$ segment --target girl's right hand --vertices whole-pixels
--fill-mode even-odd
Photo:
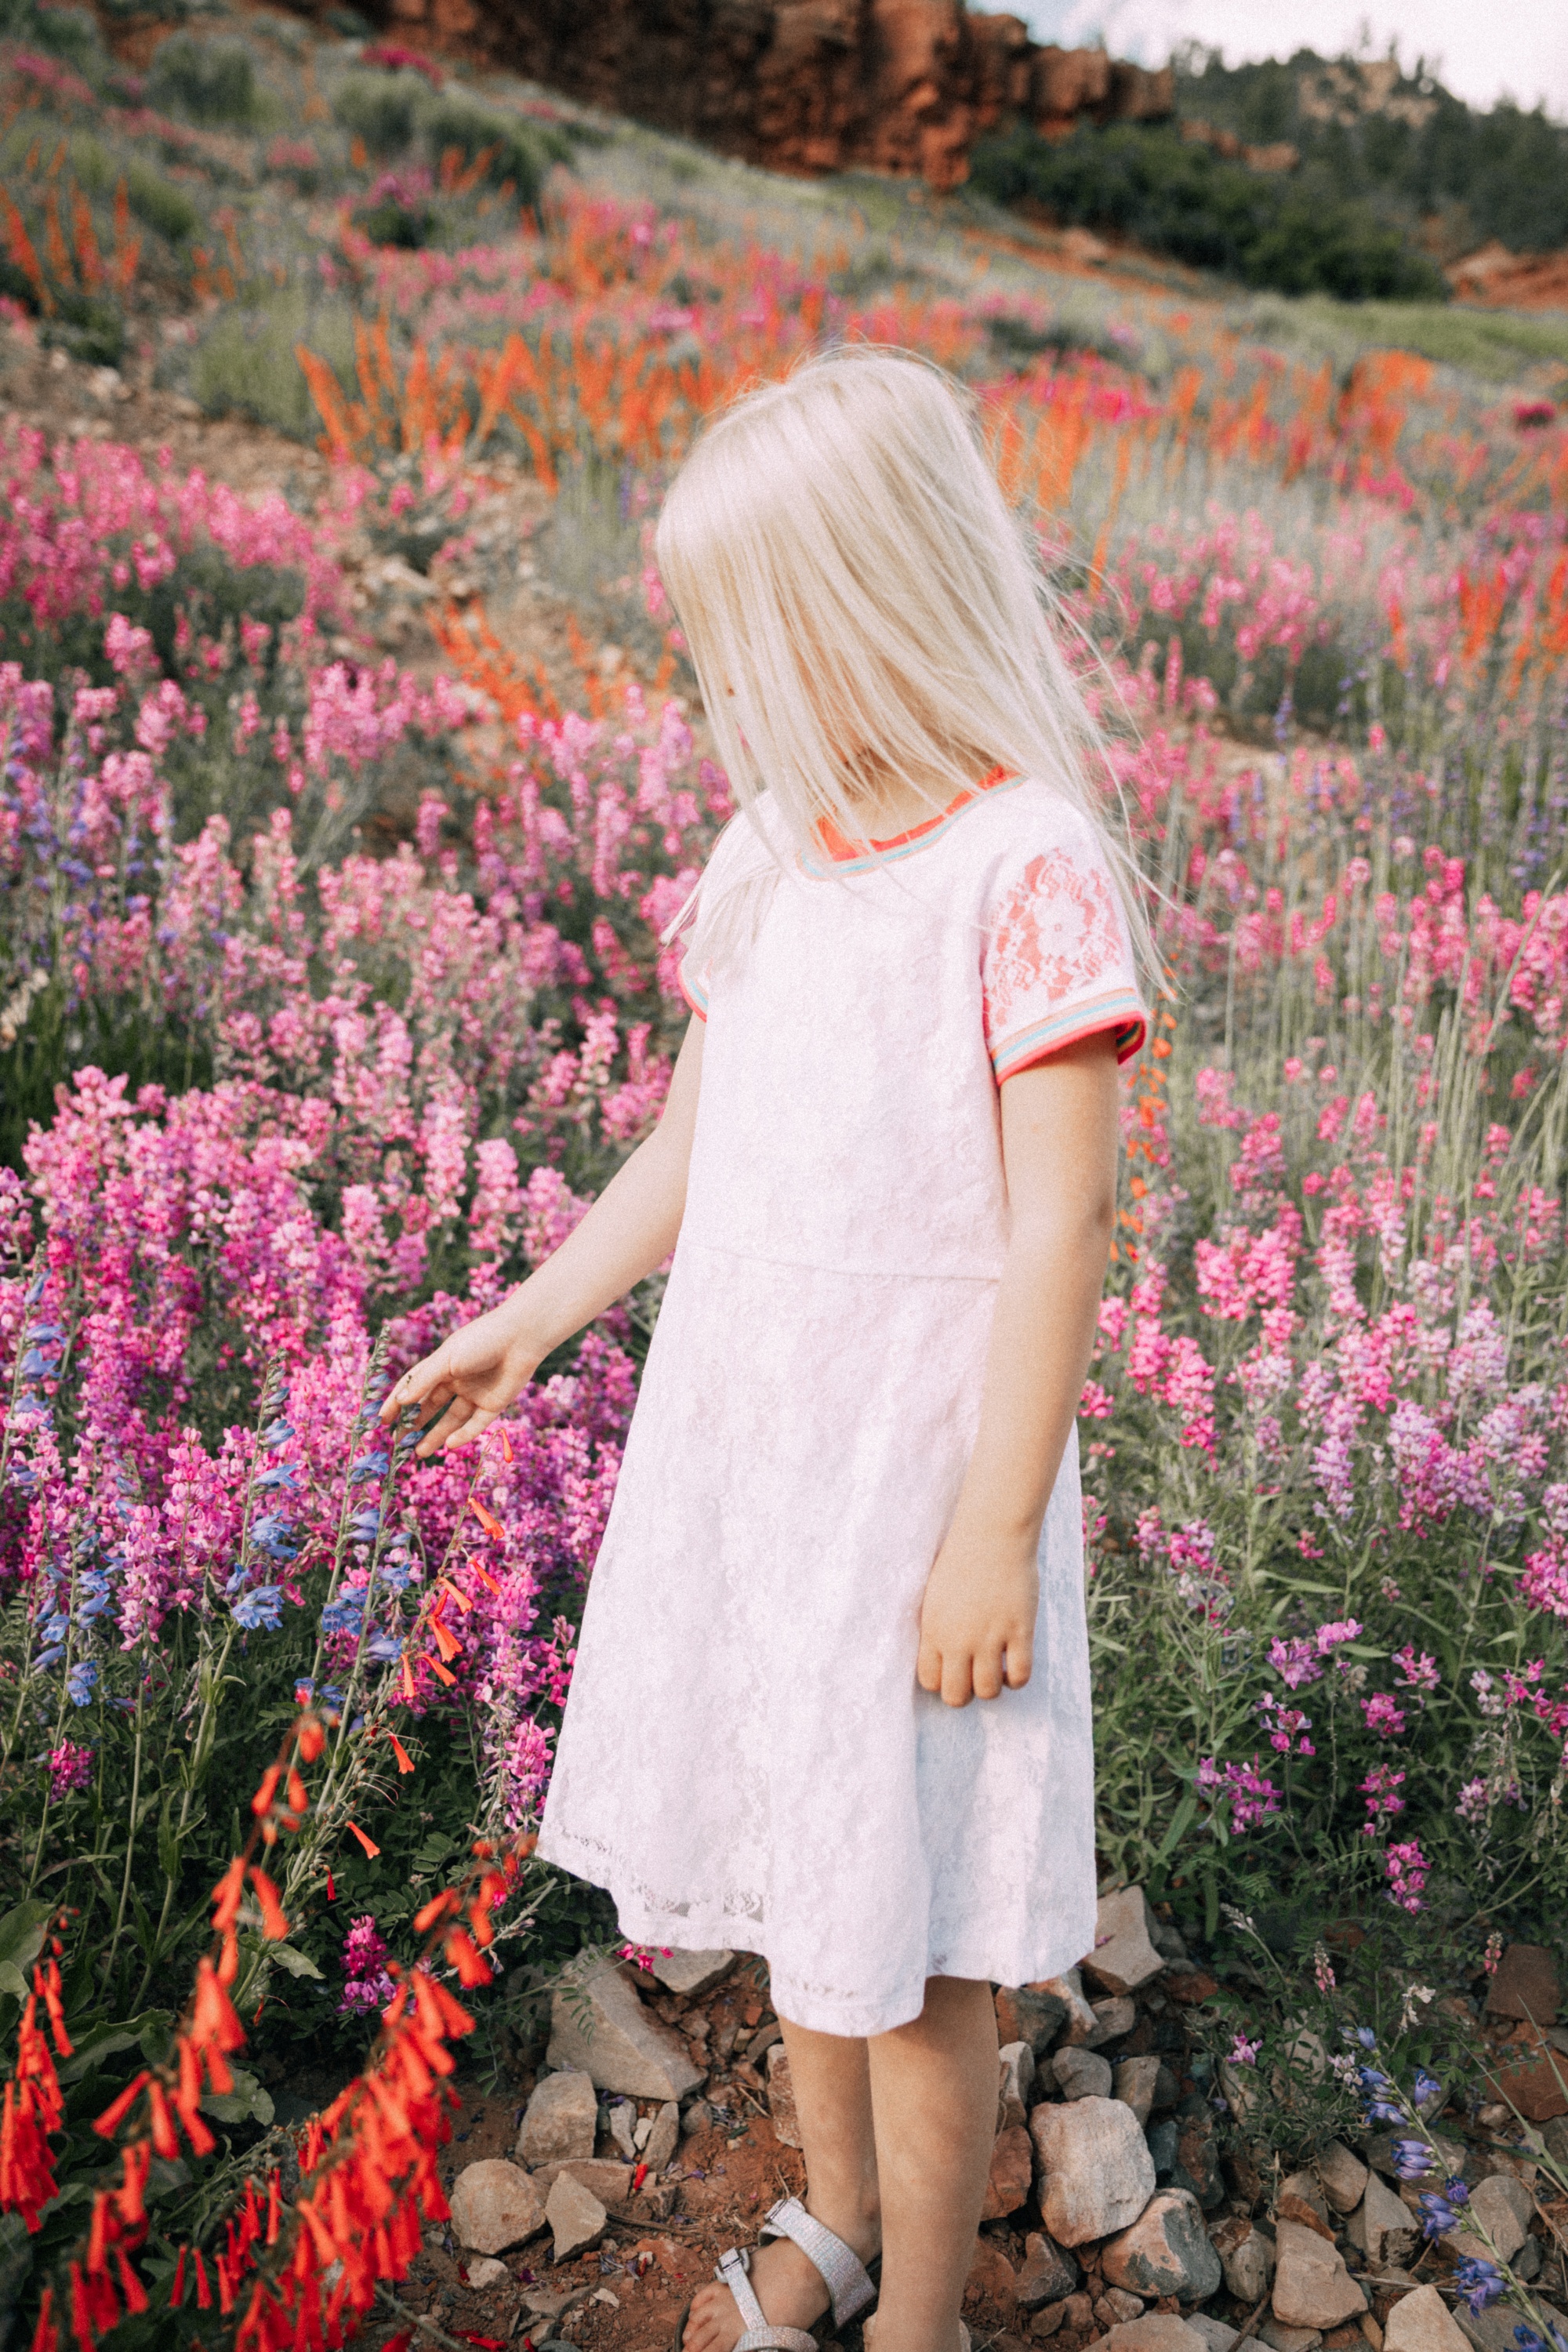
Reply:
[[[415,1451],[416,1458],[427,1458],[441,1449],[473,1444],[528,1384],[541,1359],[520,1330],[511,1300],[465,1325],[435,1351],[416,1364],[393,1387],[381,1410],[381,1421],[392,1423],[409,1405],[429,1410],[433,1417],[426,1423]]]

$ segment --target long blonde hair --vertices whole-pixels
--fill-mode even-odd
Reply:
[[[718,750],[743,812],[767,793],[795,846],[807,852],[823,820],[849,840],[862,837],[868,798],[894,780],[935,812],[993,765],[1049,782],[1097,827],[1121,899],[1139,966],[1152,979],[1154,963],[1141,882],[1123,824],[1111,825],[1092,772],[1103,769],[1102,740],[1053,633],[1049,592],[1027,527],[1009,510],[982,444],[977,404],[963,385],[915,354],[847,345],[813,358],[740,399],[710,423],[668,491],[656,532],[656,558],[689,649]],[[735,927],[698,891],[671,930],[694,923],[692,952],[729,940]],[[753,879],[777,850],[750,859]]]

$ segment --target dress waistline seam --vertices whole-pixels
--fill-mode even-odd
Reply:
[[[799,1271],[841,1276],[852,1279],[904,1283],[914,1282],[995,1287],[1000,1281],[1002,1273],[928,1273],[915,1269],[850,1265],[769,1255],[738,1249],[700,1237],[682,1235],[678,1237],[677,1255],[682,1246],[733,1259],[740,1263],[789,1268]]]

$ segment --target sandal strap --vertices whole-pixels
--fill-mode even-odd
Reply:
[[[760,2233],[764,2237],[786,2237],[795,2242],[819,2272],[829,2290],[835,2323],[841,2326],[877,2298],[877,2289],[862,2263],[850,2246],[808,2211],[797,2199],[782,2200],[767,2214]]]
[[[737,2341],[732,2352],[819,2352],[818,2341],[807,2332],[788,2326],[766,2325],[760,2328],[748,2330]]]

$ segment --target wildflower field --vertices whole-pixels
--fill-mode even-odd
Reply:
[[[247,16],[245,37],[177,35],[132,73],[72,11],[47,11],[0,48],[0,280],[7,364],[46,383],[52,352],[104,397],[97,426],[0,425],[0,2044],[15,2058],[0,2147],[0,2289],[32,2343],[321,2344],[382,2314],[443,2199],[433,2159],[452,2038],[504,2081],[561,1962],[616,1936],[602,1899],[526,1860],[659,1279],[553,1360],[481,1454],[415,1465],[374,1419],[395,1374],[545,1255],[657,1117],[686,1014],[659,940],[731,807],[646,543],[662,487],[709,409],[828,337],[923,351],[975,385],[1004,481],[1038,523],[1143,856],[1165,978],[1147,1049],[1126,1071],[1119,1234],[1082,1418],[1103,1874],[1145,1886],[1219,1972],[1264,1949],[1251,2021],[1283,2042],[1353,2013],[1400,2064],[1441,2063],[1443,2021],[1402,1988],[1465,1981],[1506,1936],[1561,1946],[1568,1882],[1568,334],[1413,311],[1407,349],[1393,316],[1228,308],[1212,288],[1054,270],[984,213],[862,184],[800,191],[506,86],[466,89],[426,60]],[[264,494],[117,436],[114,386],[136,369],[187,410],[250,417],[275,457]],[[283,2085],[300,2049],[349,2087],[285,2150]]]

